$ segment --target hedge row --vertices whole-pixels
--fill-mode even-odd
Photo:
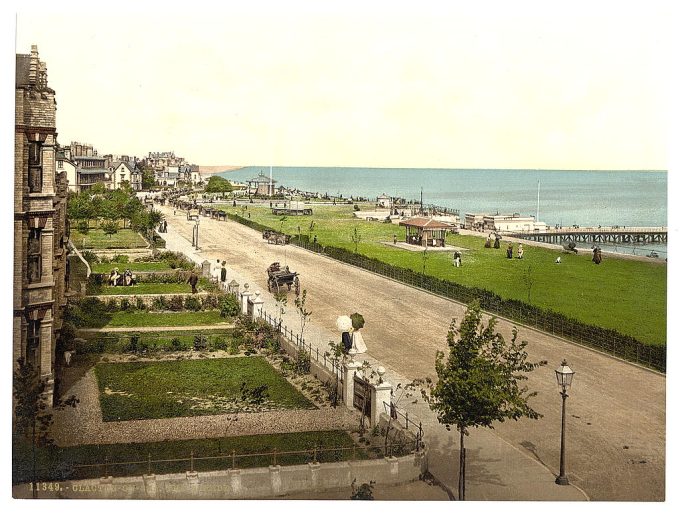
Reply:
[[[349,264],[466,304],[477,299],[484,310],[568,339],[593,348],[602,350],[626,360],[643,364],[663,372],[666,370],[666,344],[653,345],[642,342],[629,335],[625,335],[615,330],[588,324],[549,309],[537,307],[519,300],[505,299],[486,289],[466,286],[455,282],[430,276],[405,268],[385,263],[377,259],[354,253],[346,249],[332,246],[324,246],[310,241],[307,235],[295,235],[290,238],[292,244]],[[233,220],[259,231],[263,231],[271,228],[237,215],[230,215]]]

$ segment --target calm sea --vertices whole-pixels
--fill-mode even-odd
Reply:
[[[547,170],[414,169],[305,167],[273,167],[273,175],[278,185],[331,195],[374,197],[383,194],[419,200],[422,187],[424,204],[433,204],[458,209],[461,214],[479,212],[508,214],[536,215],[538,208],[538,184],[540,180],[540,220],[552,225],[611,226],[667,226],[667,171],[569,171]],[[225,178],[244,181],[256,176],[260,171],[269,176],[269,166],[253,166],[219,174]],[[636,248],[636,255],[654,248],[665,255],[665,246],[655,245],[646,249]],[[634,252],[620,246],[618,252]]]

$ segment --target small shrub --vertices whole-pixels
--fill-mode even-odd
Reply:
[[[106,304],[106,311],[109,312],[114,312],[118,311],[119,306],[117,301],[114,299],[109,299]]]
[[[238,301],[236,297],[228,294],[220,297],[219,303],[220,313],[221,317],[234,317],[240,313],[240,307]]]
[[[129,258],[127,255],[123,254],[118,254],[120,255],[114,255],[112,258],[112,262],[117,263],[121,263],[121,264],[125,263],[129,263]]]
[[[132,353],[138,353],[140,349],[140,336],[136,334],[135,335],[131,335],[130,338],[128,346],[128,351]]]
[[[268,385],[265,384],[250,388],[249,388],[245,382],[243,382],[240,388],[241,400],[254,405],[260,405],[266,401],[269,396],[268,391]]]
[[[181,351],[184,347],[181,341],[178,337],[174,337],[171,341],[171,349],[174,351]]]
[[[167,304],[167,308],[172,311],[180,311],[183,309],[184,305],[184,299],[180,296],[176,295],[171,297]]]
[[[235,339],[231,339],[228,344],[227,349],[228,354],[232,355],[236,355],[240,352],[240,348],[238,343]]]
[[[186,310],[195,311],[195,312],[201,310],[201,303],[198,298],[192,297],[188,297],[184,299],[184,307]]]
[[[162,311],[167,309],[167,304],[166,300],[164,296],[157,296],[159,297],[154,297],[152,303],[152,308],[153,310]]]
[[[121,299],[120,304],[120,310],[129,312],[133,310],[133,306],[128,299]]]
[[[95,264],[100,262],[100,260],[98,256],[93,252],[88,250],[85,250],[81,253],[83,257],[90,265]]]
[[[194,336],[193,346],[195,351],[202,351],[207,349],[207,340],[205,336],[199,334]]]
[[[142,311],[146,310],[146,306],[143,299],[144,298],[138,297],[136,299],[136,309]]]
[[[356,204],[355,203],[353,210],[354,211],[360,211],[360,207]]]
[[[306,374],[310,372],[311,366],[311,358],[308,352],[303,350],[299,350],[296,357],[295,362],[295,371],[299,374]]]
[[[215,294],[210,294],[201,299],[202,301],[201,308],[204,310],[210,310],[218,308],[219,304],[218,298]]]
[[[226,350],[227,348],[227,343],[225,337],[221,335],[214,337],[214,339],[211,348],[215,350]]]
[[[87,234],[89,231],[89,225],[87,221],[83,220],[78,222],[77,227],[78,231],[83,234]]]

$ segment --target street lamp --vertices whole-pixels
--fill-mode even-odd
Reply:
[[[196,250],[199,250],[199,221],[198,217],[197,217],[194,228],[193,229],[193,239]]]
[[[569,485],[569,480],[565,473],[565,438],[566,416],[566,400],[568,396],[567,390],[571,385],[574,374],[574,372],[567,364],[566,360],[563,360],[560,367],[555,370],[558,386],[561,387],[562,405],[562,419],[561,438],[560,461],[560,469],[559,476],[557,476],[555,482],[560,485]]]

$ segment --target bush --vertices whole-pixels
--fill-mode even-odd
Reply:
[[[164,296],[157,296],[159,297],[154,297],[152,303],[152,309],[158,311],[162,311],[167,309],[167,304],[166,300]]]
[[[311,358],[308,352],[303,350],[298,350],[297,355],[295,361],[295,371],[299,374],[306,374],[310,372],[311,366]]]
[[[114,312],[118,311],[119,306],[117,300],[113,299],[109,299],[106,304],[106,311],[109,312]]]
[[[85,250],[81,253],[83,257],[90,265],[95,264],[100,262],[100,258],[94,252],[87,250]]]
[[[120,304],[120,310],[129,312],[134,310],[134,308],[132,304],[131,304],[129,300],[124,298],[125,299],[121,299]]]
[[[114,263],[129,263],[129,258],[127,255],[123,254],[118,254],[120,255],[114,255],[111,260]]]
[[[193,346],[195,351],[202,351],[207,349],[207,340],[205,336],[199,334],[194,336]]]
[[[184,299],[184,308],[191,311],[196,311],[194,312],[201,310],[201,303],[198,298],[192,297],[188,297]]]
[[[184,305],[184,301],[182,297],[183,296],[176,295],[171,297],[167,304],[167,308],[172,311],[180,311],[183,309]]]
[[[235,355],[239,353],[240,351],[239,343],[236,339],[232,338],[229,342],[227,348],[227,353],[231,355]]]
[[[178,337],[174,337],[171,341],[171,349],[174,351],[181,351],[184,347],[181,341]]]
[[[136,309],[142,311],[146,310],[146,305],[144,302],[143,298],[139,297],[135,298],[136,305]]]
[[[203,310],[210,310],[218,308],[219,304],[219,300],[217,296],[212,294],[210,294],[202,298],[202,302],[201,306]]]
[[[220,297],[219,301],[220,315],[222,317],[234,317],[240,313],[240,308],[238,300],[235,296],[230,294],[227,294]]]
[[[211,348],[215,350],[224,350],[228,349],[227,341],[226,341],[225,337],[220,335],[221,336],[216,336],[213,341]]]
[[[82,220],[78,222],[77,227],[78,231],[83,234],[87,234],[89,231],[89,226],[88,221],[84,220]]]

